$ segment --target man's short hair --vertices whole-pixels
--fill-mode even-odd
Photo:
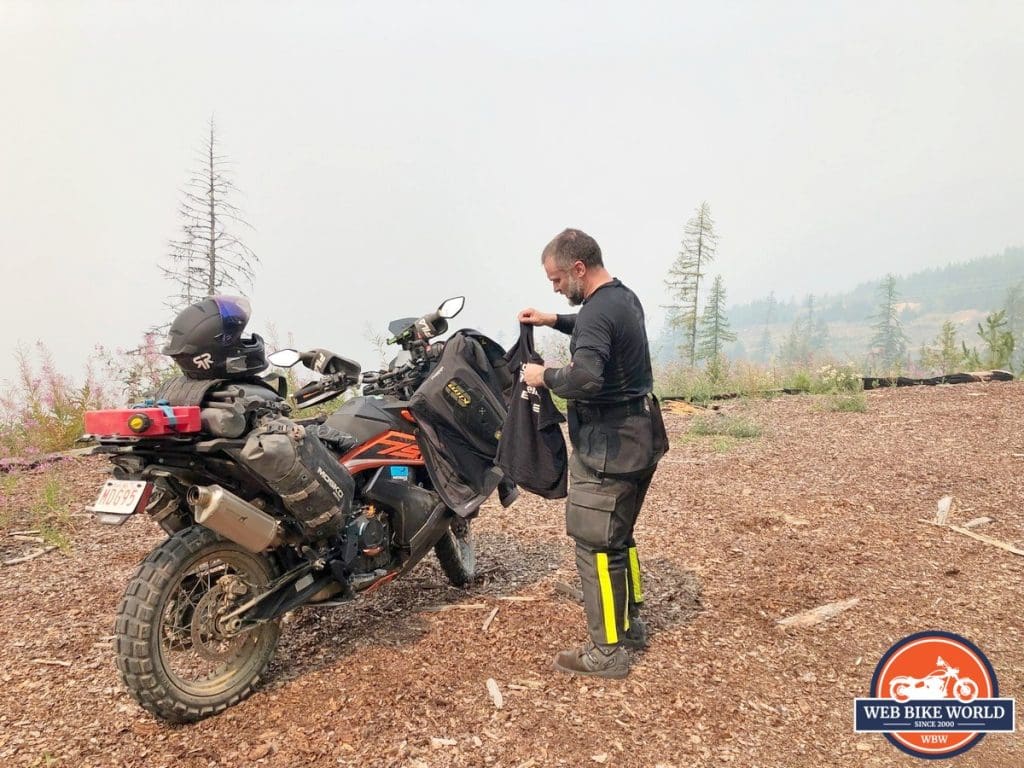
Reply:
[[[578,229],[567,228],[557,235],[544,249],[542,253],[542,264],[552,258],[557,268],[567,270],[577,261],[581,261],[587,268],[598,267],[603,267],[603,263],[601,250],[595,239]]]

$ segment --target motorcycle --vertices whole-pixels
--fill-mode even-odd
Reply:
[[[250,695],[266,670],[278,644],[281,617],[302,605],[349,599],[373,591],[408,572],[432,550],[451,584],[464,587],[474,578],[475,560],[468,513],[457,514],[441,500],[417,440],[418,426],[407,401],[435,366],[445,342],[435,340],[464,306],[464,297],[455,297],[424,317],[399,319],[389,324],[390,340],[403,350],[386,370],[363,373],[359,364],[323,349],[302,353],[285,349],[268,356],[272,366],[289,367],[302,362],[321,376],[294,393],[300,408],[326,402],[362,383],[362,395],[348,400],[330,416],[285,422],[316,434],[350,478],[351,503],[333,535],[315,540],[283,503],[281,492],[237,458],[255,419],[289,415],[283,376],[275,390],[259,382],[225,383],[205,394],[202,407],[149,403],[143,407],[86,414],[86,431],[99,440],[98,452],[108,453],[114,469],[90,509],[102,523],[120,524],[143,509],[169,536],[143,560],[127,587],[117,613],[115,632],[116,663],[128,691],[144,708],[168,722],[191,722],[219,713]],[[337,485],[326,472],[317,471],[332,487]]]
[[[972,702],[978,695],[979,687],[973,679],[959,676],[959,669],[952,667],[939,656],[936,661],[938,668],[922,678],[916,678],[912,676],[900,676],[893,678],[889,685],[890,697],[902,703],[912,699],[917,700],[935,700],[947,698],[955,698],[964,703]]]

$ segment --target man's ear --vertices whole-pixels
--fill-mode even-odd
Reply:
[[[584,276],[587,270],[586,265],[582,261],[578,260],[573,264],[573,270],[579,279]]]

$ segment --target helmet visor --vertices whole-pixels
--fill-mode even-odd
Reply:
[[[221,343],[225,346],[233,345],[238,341],[251,315],[251,305],[248,299],[243,297],[227,296],[216,296],[212,297],[218,308],[222,323],[223,332],[220,336]]]

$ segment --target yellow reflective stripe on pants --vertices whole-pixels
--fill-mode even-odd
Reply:
[[[630,565],[629,569],[632,579],[632,596],[633,602],[638,604],[644,601],[639,559],[636,547],[629,547],[629,561]]]
[[[628,572],[624,572],[623,576],[625,584],[623,611],[623,617],[624,621],[623,625],[624,631],[628,631],[630,628],[629,613],[629,581],[630,577]]]
[[[608,563],[608,553],[598,552],[595,555],[595,564],[600,587],[601,600],[606,641],[610,646],[619,642],[614,599]]]

